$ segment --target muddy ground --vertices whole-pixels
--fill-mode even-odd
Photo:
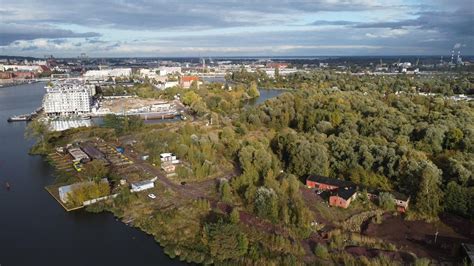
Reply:
[[[362,234],[386,240],[394,244],[400,249],[405,251],[412,252],[419,257],[429,257],[441,261],[452,262],[457,261],[460,257],[460,243],[465,242],[473,242],[474,240],[470,235],[470,230],[462,231],[452,227],[453,224],[446,224],[442,219],[438,222],[434,223],[429,223],[422,221],[407,221],[400,215],[395,216],[387,215],[381,224],[377,224],[369,223],[363,230]],[[463,225],[465,229],[469,225],[469,221],[462,219],[457,219],[456,222]]]

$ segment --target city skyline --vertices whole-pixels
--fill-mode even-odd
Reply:
[[[334,0],[320,1],[262,1],[257,4],[250,1],[182,1],[178,2],[164,1],[102,1],[98,3],[94,1],[6,1],[0,8],[1,23],[0,28],[0,55],[39,56],[50,54],[61,57],[73,57],[85,53],[94,57],[108,57],[227,56],[318,56],[333,55],[337,56],[404,55],[424,55],[449,54],[452,49],[460,50],[463,55],[474,55],[474,18],[474,8],[472,2],[463,0],[449,1],[438,0],[427,3],[420,1],[338,1]]]

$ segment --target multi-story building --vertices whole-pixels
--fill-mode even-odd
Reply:
[[[109,78],[125,78],[130,77],[132,73],[132,69],[130,68],[116,68],[112,69],[94,70],[90,70],[83,74],[84,78],[88,79],[89,80],[106,80]]]
[[[43,99],[43,107],[46,114],[51,115],[60,115],[83,114],[91,112],[92,97],[95,93],[95,86],[76,82],[58,82],[49,87],[46,87],[47,91]]]
[[[182,69],[180,68],[182,67],[172,67],[162,66],[158,68],[159,75],[164,76],[168,75],[169,74],[181,74]]]

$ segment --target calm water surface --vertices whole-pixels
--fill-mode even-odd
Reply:
[[[44,186],[51,184],[54,180],[52,168],[39,156],[28,156],[28,149],[32,146],[32,141],[27,141],[23,138],[25,122],[6,123],[7,118],[12,115],[28,113],[40,106],[42,97],[44,93],[44,84],[37,83],[5,88],[0,88],[0,266],[24,265],[182,265],[179,261],[169,259],[163,252],[160,246],[149,236],[116,220],[112,215],[107,213],[93,214],[83,211],[67,212],[45,191]],[[11,190],[7,191],[4,185],[8,181],[11,185]]]

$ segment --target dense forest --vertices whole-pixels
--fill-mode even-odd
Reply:
[[[267,101],[259,107],[247,109],[235,124],[245,132],[267,128],[278,132],[273,138],[264,141],[270,143],[268,150],[277,156],[285,171],[303,179],[309,174],[319,174],[353,181],[364,186],[404,192],[414,198],[413,214],[419,217],[435,217],[442,210],[474,218],[474,145],[474,114],[472,102],[452,100],[441,95],[427,96],[415,93],[427,89],[449,95],[454,91],[468,92],[473,89],[468,75],[447,80],[443,78],[425,81],[405,76],[391,77],[356,77],[326,73],[313,73],[306,83],[297,83],[299,88]],[[281,83],[288,85],[302,78],[297,73]]]

